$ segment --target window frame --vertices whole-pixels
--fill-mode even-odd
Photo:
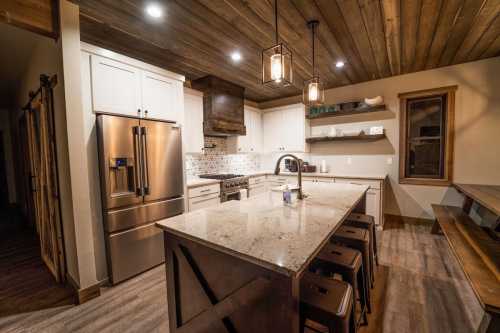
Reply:
[[[400,125],[399,152],[399,184],[441,186],[451,186],[453,178],[453,160],[454,138],[455,91],[459,88],[455,85],[431,89],[408,92],[398,94],[400,101]],[[438,95],[446,95],[446,109],[444,126],[444,152],[443,157],[444,169],[442,178],[422,178],[406,177],[406,169],[408,129],[408,122],[407,103],[409,99],[422,98],[429,98]]]

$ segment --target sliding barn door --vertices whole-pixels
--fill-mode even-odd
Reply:
[[[43,260],[58,282],[64,280],[65,274],[64,255],[62,241],[61,219],[60,215],[55,143],[54,139],[53,114],[50,89],[42,88],[40,99],[32,102],[31,108],[26,114],[27,130],[30,176],[30,185],[37,231],[40,239],[41,255]]]

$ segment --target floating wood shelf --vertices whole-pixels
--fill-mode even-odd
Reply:
[[[374,141],[382,139],[386,137],[384,132],[384,134],[380,134],[372,135],[362,134],[354,136],[340,136],[332,137],[328,136],[322,137],[316,137],[306,138],[306,142],[309,143],[325,142],[336,141]]]
[[[385,104],[381,104],[383,105],[379,105],[371,107],[362,107],[354,109],[348,110],[338,110],[340,111],[322,113],[315,115],[311,116],[306,114],[306,118],[311,119],[317,119],[322,118],[333,117],[349,115],[367,113],[375,112],[379,111],[383,111],[387,109]]]

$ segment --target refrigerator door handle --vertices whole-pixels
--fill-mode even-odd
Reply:
[[[141,136],[142,138],[141,143],[142,147],[141,147],[143,166],[143,191],[144,195],[148,195],[150,193],[149,186],[149,170],[148,161],[147,140],[147,136],[146,127],[142,127],[141,130]]]
[[[135,167],[134,174],[136,186],[136,196],[143,196],[142,173],[142,164],[141,159],[142,161],[140,142],[140,130],[139,126],[133,126],[133,139],[134,147],[135,163]]]

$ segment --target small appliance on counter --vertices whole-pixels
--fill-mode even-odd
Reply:
[[[290,172],[298,172],[298,166],[297,161],[296,161],[292,159],[285,159],[285,169]],[[316,168],[317,169],[315,165],[311,165],[307,162],[303,162],[302,168],[302,172],[307,172],[312,173],[316,172]]]

